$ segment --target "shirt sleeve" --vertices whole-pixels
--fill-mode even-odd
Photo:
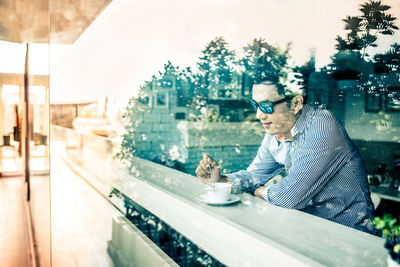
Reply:
[[[348,150],[345,138],[333,116],[324,116],[324,117],[314,120],[305,136],[304,146],[300,147],[297,155],[286,177],[280,182],[271,186],[263,192],[264,199],[268,202],[280,206],[293,209],[304,209],[313,196],[319,192],[333,175],[349,160],[350,154],[345,152]]]
[[[242,170],[237,172],[225,175],[230,179],[233,186],[232,189],[233,193],[248,192],[254,193],[255,189],[269,181],[272,178],[281,172],[285,168],[276,161],[268,149],[267,142],[267,135],[263,141],[258,151],[256,156],[252,162],[246,170]]]

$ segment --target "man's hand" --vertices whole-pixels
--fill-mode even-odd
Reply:
[[[205,153],[204,152],[203,157],[203,158],[200,162],[195,172],[196,174],[200,179],[203,183],[220,182],[227,182],[226,178],[221,176],[220,172],[221,168],[216,161]],[[212,176],[211,174],[209,166],[211,166]]]
[[[254,191],[254,195],[263,199],[264,199],[263,195],[262,193],[265,188],[266,190],[266,187],[265,186],[261,186],[259,187]]]

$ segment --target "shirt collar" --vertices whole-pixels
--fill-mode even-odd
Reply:
[[[304,105],[302,110],[301,114],[295,123],[291,131],[292,136],[295,137],[298,133],[303,132],[306,126],[307,118],[309,116],[313,113],[314,109],[310,106],[308,105]]]
[[[278,134],[279,135],[275,135],[275,138],[278,140],[276,141],[282,142],[291,141],[291,139],[286,138],[282,135]]]

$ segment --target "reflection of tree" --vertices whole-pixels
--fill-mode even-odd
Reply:
[[[374,61],[376,62],[375,67],[375,73],[398,73],[400,70],[400,44],[396,43],[394,43],[389,50],[385,53],[380,54],[376,54],[374,57]]]
[[[377,46],[376,42],[379,34],[388,35],[394,35],[394,30],[398,30],[398,27],[393,22],[397,19],[387,12],[391,7],[387,5],[383,5],[380,1],[373,1],[371,0],[360,5],[361,16],[348,16],[343,20],[345,23],[345,28],[348,32],[345,39],[339,36],[337,38],[337,46],[338,50],[354,50],[361,51],[361,58],[368,57],[367,50],[368,47],[375,47]]]
[[[228,48],[228,44],[223,37],[217,37],[208,43],[203,51],[201,56],[197,64],[199,71],[198,75],[196,76],[197,80],[196,86],[200,94],[207,96],[208,94],[208,87],[211,85],[229,83],[232,81],[232,75],[234,71],[236,63],[235,52]]]
[[[376,130],[383,131],[387,134],[391,131],[397,131],[392,126],[392,114],[383,112],[398,110],[397,99],[399,94],[400,82],[399,65],[400,67],[400,46],[396,43],[392,44],[391,48],[386,52],[373,55],[367,50],[371,47],[377,47],[377,40],[383,35],[393,35],[398,28],[395,24],[396,17],[388,13],[391,7],[387,5],[383,5],[380,1],[370,1],[361,4],[360,9],[361,15],[357,17],[351,17],[349,16],[344,19],[347,34],[345,38],[338,36],[336,46],[337,52],[332,58],[333,63],[329,66],[332,70],[334,79],[339,80],[355,80],[356,89],[353,86],[353,94],[361,96],[359,92],[365,93],[365,111],[377,113],[370,122],[376,126]]]
[[[172,64],[169,60],[163,67],[162,71],[159,71],[157,76],[153,76],[153,80],[165,81],[172,82],[172,80],[175,80],[175,87],[177,94],[178,99],[177,100],[177,106],[186,106],[191,104],[193,96],[194,86],[194,75],[190,67],[181,68]],[[160,84],[161,87],[166,85]],[[172,86],[172,83],[169,85]]]
[[[345,25],[344,29],[347,31],[346,37],[337,36],[336,41],[337,52],[332,58],[333,63],[331,66],[334,71],[334,78],[339,80],[348,79],[358,79],[363,76],[372,74],[378,65],[381,73],[386,71],[384,59],[388,62],[388,55],[371,57],[367,52],[368,47],[377,47],[376,41],[378,40],[379,35],[393,35],[398,28],[393,22],[397,19],[387,12],[391,7],[387,5],[383,5],[380,1],[373,1],[371,0],[360,5],[361,16],[348,16],[344,19]],[[378,63],[381,61],[381,65],[375,64],[374,60]]]
[[[300,84],[303,90],[306,90],[303,94],[307,101],[308,94],[308,90],[310,82],[311,76],[315,71],[315,51],[313,48],[311,51],[311,56],[308,62],[302,66],[298,66],[294,68],[295,76],[300,80]],[[315,81],[315,76],[314,79]],[[323,87],[318,87],[321,88]]]
[[[362,118],[359,124],[375,125],[376,129],[387,133],[398,130],[392,124],[393,118],[392,114],[381,111],[388,111],[385,107],[390,107],[394,111],[398,111],[400,106],[399,81],[400,59],[400,45],[395,42],[387,52],[371,55],[367,53],[368,48],[375,47],[378,39],[382,35],[391,35],[398,28],[394,23],[395,18],[387,13],[391,8],[378,1],[368,1],[360,6],[361,16],[347,17],[343,20],[346,32],[344,37],[337,36],[336,52],[332,59],[332,63],[316,71],[315,66],[315,57],[313,53],[305,65],[295,67],[294,71],[302,78],[302,86],[310,88],[310,100],[317,105],[330,108],[343,123],[345,118],[352,123],[359,117],[349,116],[352,110],[363,113],[364,106],[368,112],[376,112],[367,117],[368,122]],[[209,122],[222,121],[232,114],[245,109],[244,98],[250,96],[243,93],[240,97],[241,102],[235,100],[237,105],[233,105],[233,100],[210,94],[211,90],[230,90],[235,82],[241,79],[243,88],[251,87],[253,83],[268,79],[279,81],[283,78],[287,78],[289,69],[288,64],[290,45],[283,49],[271,45],[263,38],[255,38],[243,47],[244,52],[243,57],[237,60],[234,51],[229,49],[228,43],[220,36],[207,43],[197,63],[198,71],[193,71],[189,68],[181,68],[168,61],[160,72],[150,81],[146,82],[145,89],[174,76],[176,93],[178,97],[178,106],[187,106],[190,114],[181,119],[201,121],[200,128],[196,139],[202,148],[210,143],[209,136],[216,135],[215,131],[209,134],[202,133],[211,128]],[[132,98],[124,116],[127,123],[119,158],[128,159],[135,153],[135,146],[133,136],[137,120],[135,116],[136,110],[143,107]],[[262,131],[258,124],[244,123],[240,132],[245,136],[249,135],[258,129]],[[146,136],[157,145],[164,145],[163,136],[154,136]],[[139,96],[139,102],[145,104],[150,102],[143,89]],[[243,120],[249,113],[246,109],[239,120]],[[365,99],[370,99],[370,105],[363,106]],[[140,150],[138,141],[136,149]],[[226,109],[233,113],[225,113]],[[339,80],[354,80],[352,81],[337,81]],[[350,100],[355,102],[346,103]]]
[[[122,160],[126,160],[130,161],[134,156],[136,151],[135,146],[134,133],[134,129],[137,127],[135,114],[137,107],[137,99],[133,96],[129,101],[127,106],[122,116],[124,122],[125,130],[124,134],[122,136],[122,140],[120,148],[120,151],[116,154],[116,158]]]
[[[194,79],[192,71],[190,67],[182,68],[178,66],[174,66],[169,60],[164,66],[164,70],[159,72],[159,76],[162,80],[165,77],[173,77],[176,81],[176,86],[178,106],[183,106],[190,105],[193,97],[194,84],[193,79]]]
[[[284,77],[287,73],[288,65],[287,61],[289,57],[289,52],[290,44],[288,44],[285,50],[273,46],[268,43],[262,38],[255,38],[243,48],[245,53],[244,57],[241,61],[247,75],[249,75],[251,79],[251,83],[255,82],[259,82],[268,79],[278,81],[280,77]]]
[[[178,106],[184,106],[190,104],[193,97],[193,88],[192,73],[190,68],[186,68],[182,69],[178,66],[173,65],[169,60],[158,73],[157,75],[154,75],[150,81],[145,81],[143,86],[139,88],[137,97],[133,97],[129,100],[128,105],[125,109],[122,116],[125,128],[125,132],[122,136],[121,148],[116,157],[122,160],[126,160],[130,161],[137,151],[136,150],[135,135],[135,131],[142,122],[140,119],[141,114],[146,109],[150,107],[151,96],[149,93],[148,88],[152,89],[154,85],[161,87],[165,86],[169,87],[172,86],[172,79],[174,81],[178,96],[177,102]],[[162,104],[168,105],[165,101],[167,101],[165,94],[157,94],[157,98],[153,102],[154,104],[157,100],[159,105]],[[158,82],[162,84],[156,84],[155,82]]]
[[[308,88],[310,93],[310,98],[315,104],[329,107],[343,123],[345,116],[344,112],[345,108],[359,107],[365,102],[365,111],[378,113],[382,111],[398,110],[396,105],[399,94],[400,66],[400,45],[395,43],[385,53],[372,54],[369,48],[377,47],[378,40],[384,35],[393,35],[398,28],[395,24],[396,19],[393,15],[389,14],[391,7],[380,2],[368,0],[359,5],[360,16],[348,16],[343,20],[346,33],[344,36],[336,36],[336,52],[332,57],[332,63],[314,72],[310,63],[295,69],[303,75],[304,86]],[[346,99],[352,99],[355,103],[346,103]],[[388,116],[381,119],[388,120],[392,117]]]
[[[383,53],[376,54],[371,62],[364,63],[373,65],[373,71],[361,73],[359,85],[360,89],[365,90],[367,94],[377,94],[382,96],[385,100],[386,105],[385,110],[389,111],[388,105],[392,105],[392,109],[397,110],[396,102],[400,86],[400,76],[399,72],[400,62],[400,47],[398,43],[394,43],[389,50]]]
[[[354,80],[358,79],[361,73],[370,73],[372,70],[372,65],[366,62],[362,57],[360,51],[356,50],[339,50],[332,58],[333,63],[329,66],[334,70],[333,74],[335,79],[340,80]]]

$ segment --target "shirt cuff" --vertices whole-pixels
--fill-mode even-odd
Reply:
[[[238,177],[232,174],[223,174],[228,177],[229,180],[232,185],[232,193],[240,193],[242,192],[241,179]]]
[[[267,186],[264,190],[263,188],[262,195],[264,200],[268,202],[269,202],[268,195],[268,193],[270,186]]]

